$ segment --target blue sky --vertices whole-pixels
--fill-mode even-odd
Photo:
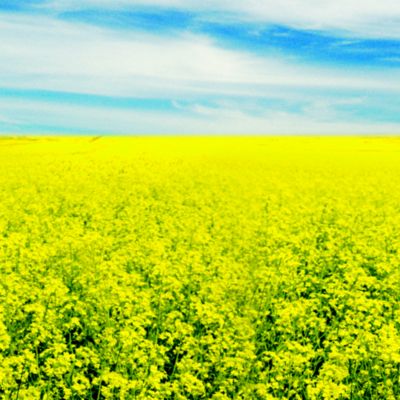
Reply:
[[[9,134],[268,134],[400,134],[400,3],[396,1],[320,0],[203,0],[57,0],[0,0],[0,133]]]

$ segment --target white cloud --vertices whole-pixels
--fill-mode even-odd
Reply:
[[[195,0],[87,0],[83,2],[78,0],[54,0],[47,2],[47,7],[60,11],[94,7],[118,9],[137,6],[174,8],[184,11],[193,11],[214,13],[219,12],[234,18],[247,21],[280,24],[305,29],[312,29],[324,31],[335,31],[339,34],[346,36],[373,37],[391,37],[400,38],[400,3],[396,0],[365,0],[361,1],[357,0],[250,0],[205,0],[201,1]]]
[[[18,121],[17,119],[12,119],[5,115],[0,114],[0,124],[4,124],[17,126],[19,122]]]
[[[297,64],[295,60],[283,57],[259,56],[246,51],[220,48],[210,37],[185,33],[180,35],[169,36],[133,31],[121,31],[62,21],[48,17],[0,13],[0,122],[14,124],[17,129],[31,131],[34,126],[64,127],[72,132],[81,130],[115,133],[148,133],[297,134],[361,133],[365,134],[400,133],[400,124],[340,122],[335,106],[358,106],[364,101],[362,93],[400,93],[400,72],[394,71],[341,68],[328,68]],[[53,102],[1,99],[1,87],[33,89],[99,94],[111,96],[152,97],[174,99],[177,112],[170,113],[153,110],[146,111],[82,106]],[[249,106],[239,100],[246,96],[257,98],[277,97],[288,101],[308,98],[302,114],[262,110],[263,105]],[[234,97],[232,102],[221,103],[215,108],[197,104],[185,108],[180,101],[191,99],[191,103],[211,95]],[[220,8],[240,11],[239,2],[228,3],[219,1]],[[332,91],[347,93],[338,99],[329,96]],[[204,2],[202,7],[211,10],[214,2]],[[256,12],[257,4],[249,1],[249,10]],[[195,8],[197,3],[188,0],[187,7]],[[293,0],[291,4],[299,8],[299,1]],[[111,6],[111,2],[104,0],[103,6]],[[174,4],[179,7],[184,4],[177,0]],[[156,4],[172,5],[161,0]],[[261,2],[258,7],[264,7],[267,2]],[[258,16],[264,18],[261,9]],[[61,0],[58,7],[66,4]],[[258,114],[251,112],[252,107]]]
[[[400,124],[388,123],[376,123],[342,122],[336,119],[326,120],[318,114],[319,109],[310,110],[304,115],[300,115],[286,112],[270,113],[266,111],[263,115],[253,116],[235,108],[214,108],[195,105],[190,108],[191,113],[173,114],[156,111],[146,111],[111,109],[101,107],[81,106],[51,103],[40,101],[13,101],[0,99],[0,108],[9,120],[18,116],[19,124],[13,133],[23,132],[36,126],[61,127],[72,133],[79,131],[96,132],[104,134],[152,134],[156,133],[171,134],[240,134],[244,135],[259,134],[313,134],[317,135],[334,134],[400,134]],[[38,128],[38,134],[43,131]]]
[[[393,70],[390,76],[379,71],[355,71],[297,65],[292,61],[275,57],[260,57],[244,51],[229,50],[218,47],[209,37],[187,34],[172,37],[134,32],[121,32],[97,28],[82,24],[61,22],[50,18],[35,16],[34,18],[0,13],[0,86],[91,93],[120,96],[187,97],[204,93],[263,96],[274,91],[278,93],[283,88],[347,89],[399,91],[399,73]]]

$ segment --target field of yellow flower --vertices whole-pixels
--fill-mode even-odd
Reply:
[[[0,398],[25,400],[92,399],[215,399],[400,399],[400,138],[100,138],[0,138]]]

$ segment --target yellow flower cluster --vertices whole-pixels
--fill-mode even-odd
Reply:
[[[0,138],[0,399],[36,400],[79,399],[160,399],[269,400],[400,399],[400,138],[155,138],[102,138],[98,140],[82,138]]]

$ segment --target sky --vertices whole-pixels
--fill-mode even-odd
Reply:
[[[0,134],[87,134],[92,135],[115,134],[119,135],[134,134],[238,134],[385,135],[400,134],[400,1],[393,0],[109,0],[0,0]]]

